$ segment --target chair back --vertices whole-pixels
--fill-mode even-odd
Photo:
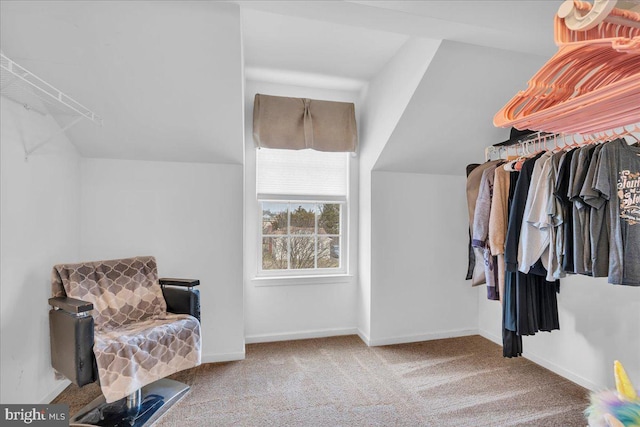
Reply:
[[[109,328],[115,328],[154,316],[166,314],[166,305],[158,279],[156,260],[153,256],[131,258],[69,264],[61,264],[53,266],[52,277],[52,293],[54,297],[63,296],[79,299],[93,303],[94,309],[90,312],[94,319],[96,329]]]

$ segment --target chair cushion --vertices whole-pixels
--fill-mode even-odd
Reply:
[[[179,371],[197,366],[201,363],[201,354],[200,323],[190,315],[169,313],[135,323],[131,323],[118,327],[106,327],[95,333],[94,351],[98,368],[101,388],[107,402],[112,402],[120,399],[150,383]]]
[[[131,258],[73,264],[62,264],[54,266],[52,274],[52,290],[53,296],[66,296],[83,300],[93,303],[94,307],[90,314],[94,317],[96,330],[106,327],[116,327],[166,313],[166,304],[158,280],[157,267],[155,258],[148,256]]]

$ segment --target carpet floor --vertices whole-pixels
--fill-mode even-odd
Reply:
[[[171,378],[191,385],[189,393],[158,420],[153,427],[220,426],[452,426],[514,426],[557,427],[586,426],[583,410],[588,406],[588,391],[577,385],[523,358],[503,359],[501,347],[479,336],[473,336],[380,347],[368,347],[356,336],[338,337],[247,345],[245,361],[209,364],[175,374]],[[72,415],[100,394],[98,387],[94,383],[81,389],[71,385],[51,403],[68,403]]]

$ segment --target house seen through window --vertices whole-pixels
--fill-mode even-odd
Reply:
[[[340,215],[341,205],[336,203],[318,203],[290,202],[286,203],[272,202],[262,202],[262,270],[270,270],[340,268]]]
[[[311,150],[294,150],[260,149],[257,153],[257,181],[258,199],[261,212],[259,273],[266,275],[280,274],[307,275],[332,274],[346,272],[346,228],[348,176],[348,153],[328,153]]]

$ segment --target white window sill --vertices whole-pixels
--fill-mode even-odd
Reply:
[[[348,283],[352,280],[354,276],[350,274],[329,274],[313,276],[311,275],[299,276],[262,276],[254,277],[251,281],[255,287],[281,286],[304,285],[333,284]]]

